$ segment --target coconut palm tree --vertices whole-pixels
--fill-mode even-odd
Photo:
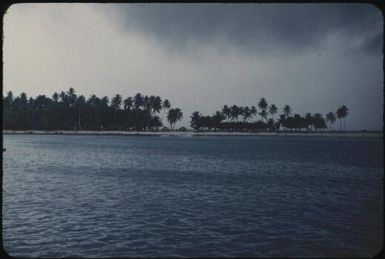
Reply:
[[[273,105],[270,105],[269,109],[269,113],[272,115],[273,119],[274,122],[275,117],[274,119],[274,115],[278,112],[278,109],[275,104],[271,104]]]
[[[138,115],[140,111],[140,109],[144,104],[144,98],[142,94],[141,93],[137,93],[134,97],[134,104],[135,116],[135,120],[136,130],[138,130],[139,129],[138,124]]]
[[[101,103],[104,107],[108,107],[108,106],[110,102],[109,103],[109,98],[106,96],[104,96],[103,98],[102,96]]]
[[[263,111],[262,109],[260,113],[259,111],[259,115],[260,115],[262,119],[262,123],[264,118],[267,122],[267,116],[268,114],[266,110],[264,108]]]
[[[126,98],[123,102],[123,108],[126,110],[130,111],[132,109],[133,105],[133,101],[132,97],[130,97]]]
[[[150,99],[152,110],[153,113],[159,113],[161,111],[162,107],[162,101],[160,97],[158,96],[151,96]]]
[[[225,117],[222,112],[216,111],[216,112],[211,118],[211,120],[215,130],[219,128],[220,124],[225,118]]]
[[[111,102],[111,106],[114,111],[114,122],[116,125],[116,120],[117,112],[119,109],[122,103],[122,96],[120,94],[116,94],[112,99]]]
[[[59,95],[56,91],[52,96],[52,97],[55,103],[56,102],[57,104],[59,97]]]
[[[262,114],[267,114],[266,112],[268,105],[268,104],[265,98],[261,98],[258,103],[258,106],[261,110],[266,111],[262,113],[262,112],[259,113],[261,116],[262,122],[264,117],[263,118]]]
[[[59,96],[60,96],[60,100],[65,106],[67,103],[67,98],[68,100],[67,95],[64,91],[61,91],[61,92]]]
[[[7,94],[7,97],[5,98],[6,102],[8,102],[10,105],[12,103],[14,99],[13,94],[12,90],[11,92],[10,90]]]
[[[109,119],[109,104],[110,102],[108,97],[106,96],[105,96],[101,98],[100,104],[98,104],[100,116],[101,118],[101,123],[100,128],[103,130],[107,128],[108,127]]]
[[[275,127],[274,120],[270,118],[267,122],[267,127],[270,131],[274,131],[275,129]]]
[[[163,113],[162,114],[162,120],[163,122],[163,118],[165,111],[170,109],[171,108],[171,104],[169,100],[167,99],[165,99],[162,104]]]
[[[151,116],[151,111],[152,109],[151,104],[151,100],[149,96],[145,95],[143,99],[144,105],[143,103],[144,110],[143,117],[144,115],[145,125],[145,129],[148,130],[149,128],[149,123]]]
[[[342,119],[343,121],[344,127],[344,131],[346,130],[345,119],[347,116],[349,111],[347,107],[344,105],[343,105],[339,107],[336,112],[337,118],[339,119],[340,123],[340,131],[342,127]]]
[[[336,117],[334,113],[332,112],[330,112],[326,114],[326,120],[329,124],[329,128],[331,131],[332,127],[332,124],[336,121]]]
[[[257,110],[255,106],[251,106],[251,117],[253,117],[257,114]]]
[[[341,110],[341,114],[343,121],[344,127],[344,131],[346,131],[346,123],[345,119],[347,116],[349,112],[349,109],[344,105],[342,105]]]
[[[342,128],[342,111],[341,107],[339,107],[336,112],[336,116],[339,120],[339,129],[341,132]]]
[[[181,110],[182,109],[176,108],[172,108],[174,109],[169,109],[167,116],[167,119],[170,124],[170,129],[172,130],[175,123],[183,118],[183,114]]]
[[[131,116],[131,111],[133,107],[134,102],[132,97],[127,97],[123,102],[123,107],[125,111],[127,121],[126,123],[127,129],[129,129]]]
[[[86,102],[85,97],[82,95],[81,95],[77,98],[75,106],[78,114],[78,130],[82,129],[81,128],[81,115],[83,112],[85,108]]]
[[[199,130],[201,126],[201,115],[199,111],[195,111],[195,113],[194,111],[191,117],[191,121],[190,124],[193,129],[199,131]]]
[[[245,122],[250,118],[252,114],[251,110],[247,105],[246,107],[242,107],[241,111],[242,113],[244,123]]]
[[[73,107],[75,105],[77,96],[76,96],[74,88],[70,87],[72,88],[69,88],[68,93],[69,103],[70,107]]]
[[[135,109],[139,109],[143,106],[141,105],[144,105],[144,98],[142,94],[141,93],[137,93],[134,97],[134,107]]]
[[[233,124],[235,122],[235,118],[237,121],[240,114],[240,107],[236,106],[238,105],[234,105],[230,107],[230,113],[232,120]]]
[[[231,115],[231,109],[227,106],[229,105],[224,105],[222,109],[222,113],[223,113],[227,120],[230,119]]]
[[[325,121],[323,117],[320,113],[316,113],[313,115],[313,119],[314,127],[317,131],[317,129],[322,129],[327,128]]]
[[[292,112],[292,110],[290,106],[289,105],[285,105],[283,109],[283,113],[285,116],[286,117],[290,116]]]
[[[306,113],[305,116],[305,123],[308,130],[310,130],[308,129],[312,130],[313,122],[313,117],[311,113]]]

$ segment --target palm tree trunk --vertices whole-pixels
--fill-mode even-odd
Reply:
[[[137,122],[138,118],[138,110],[136,110],[135,113],[135,129],[138,130],[138,120]]]
[[[80,130],[80,112],[78,115],[78,130]]]

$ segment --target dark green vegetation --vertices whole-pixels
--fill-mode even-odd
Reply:
[[[14,98],[12,91],[8,92],[6,97],[3,96],[3,129],[18,130],[133,130],[140,131],[159,130],[163,125],[163,119],[166,118],[172,130],[176,122],[183,118],[183,114],[180,108],[172,108],[170,101],[166,99],[162,100],[159,96],[149,96],[138,93],[134,96],[124,99],[120,94],[116,94],[110,101],[107,96],[100,98],[92,94],[87,100],[83,95],[76,95],[75,90],[71,87],[68,92],[54,93],[51,98],[43,95],[28,99],[26,93]],[[343,104],[335,113],[330,112],[324,117],[319,113],[306,113],[303,117],[299,114],[293,114],[290,105],[285,105],[280,115],[277,106],[273,104],[269,105],[265,98],[261,98],[255,106],[250,106],[224,105],[221,111],[217,111],[211,116],[203,116],[197,111],[191,115],[191,126],[194,130],[249,131],[269,131],[273,132],[279,130],[316,130],[333,129],[333,125],[338,118],[339,122],[339,130],[346,130],[345,119],[348,114],[348,108]]]
[[[68,92],[54,93],[51,98],[44,95],[40,95],[35,98],[30,98],[24,93],[14,99],[12,91],[8,92],[6,97],[3,96],[3,129],[20,130],[141,130],[157,130],[163,126],[162,120],[167,111],[166,118],[172,128],[175,123],[182,119],[183,114],[179,108],[171,108],[171,102],[166,99],[162,100],[159,96],[149,96],[138,93],[133,97],[122,98],[120,94],[115,95],[110,102],[108,97],[100,98],[94,95],[90,96],[87,100],[83,95],[76,95],[75,90],[71,87]]]
[[[278,109],[276,105],[272,104],[269,106],[265,98],[261,98],[257,104],[257,106],[246,107],[234,105],[230,106],[224,105],[221,111],[217,111],[211,116],[202,116],[199,111],[195,111],[191,117],[191,127],[198,131],[202,130],[241,131],[268,131],[272,132],[283,129],[294,130],[322,130],[327,128],[327,122],[329,126],[330,131],[333,124],[336,120],[336,116],[340,121],[340,131],[343,119],[344,129],[345,127],[345,118],[348,114],[348,108],[344,105],[338,108],[336,113],[330,112],[326,115],[326,119],[319,113],[307,113],[303,116],[296,114],[292,115],[292,110],[289,105],[285,105],[277,119],[275,118],[278,113]],[[254,119],[258,115],[260,116],[260,120]]]

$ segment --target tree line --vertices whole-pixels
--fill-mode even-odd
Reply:
[[[292,109],[289,105],[285,105],[282,109],[281,114],[278,115],[278,107],[274,104],[268,105],[266,98],[261,98],[258,102],[256,106],[252,106],[224,105],[220,111],[216,111],[212,116],[204,116],[198,111],[192,112],[190,124],[193,129],[197,131],[213,130],[216,131],[268,131],[272,132],[280,130],[320,130],[328,128],[331,130],[333,125],[338,118],[339,120],[340,130],[346,130],[345,118],[347,117],[349,110],[345,105],[340,106],[335,112],[330,112],[326,114],[325,119],[321,113],[306,113],[303,117],[299,114],[292,114]]]
[[[93,94],[87,99],[82,95],[77,95],[73,87],[66,92],[54,93],[51,98],[44,95],[39,95],[35,98],[27,98],[25,92],[14,98],[12,91],[8,92],[6,96],[3,95],[3,129],[20,130],[131,130],[142,131],[159,130],[163,125],[164,118],[168,123],[170,130],[174,129],[175,124],[183,118],[183,114],[180,108],[172,108],[169,100],[153,95],[148,96],[138,93],[132,97],[123,98],[121,94],[116,94],[111,100],[106,96],[100,98]],[[198,110],[192,114],[190,125],[196,131],[208,130],[233,131],[261,131],[296,130],[314,130],[333,129],[333,124],[339,119],[339,130],[346,130],[345,120],[350,110],[344,105],[340,106],[336,111],[327,113],[325,119],[321,113],[292,114],[292,109],[288,104],[283,107],[280,114],[278,107],[274,104],[269,105],[265,98],[261,98],[255,106],[224,105],[220,111],[216,111],[212,116],[204,116]]]
[[[84,95],[77,95],[73,87],[66,92],[54,93],[51,98],[44,95],[40,95],[35,98],[27,98],[26,93],[21,93],[20,96],[14,97],[12,91],[9,91],[5,97],[3,94],[3,129],[20,130],[133,130],[140,131],[159,130],[163,125],[163,119],[165,118],[169,124],[170,128],[173,129],[175,123],[183,118],[183,114],[180,108],[172,108],[171,103],[168,99],[161,100],[161,97],[152,95],[149,96],[138,93],[132,97],[123,98],[121,94],[116,94],[111,100],[106,96],[100,98],[95,95],[91,95],[87,100]]]

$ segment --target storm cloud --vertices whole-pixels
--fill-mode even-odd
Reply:
[[[262,96],[280,109],[286,104],[291,105],[295,113],[315,112],[326,113],[335,110],[344,103],[351,111],[346,121],[348,129],[381,129],[383,125],[383,73],[382,69],[383,23],[382,13],[374,6],[367,4],[202,4],[13,4],[4,17],[4,92],[11,90],[16,94],[24,92],[31,96],[42,94],[50,95],[54,92],[74,87],[78,93],[87,96],[91,94],[112,96],[119,92],[124,97],[133,95],[138,92],[157,95],[170,99],[173,106],[182,108],[184,119],[177,126],[188,126],[191,113],[196,110],[210,115],[226,104],[255,105]]]
[[[326,38],[334,34],[339,34],[348,47],[355,49],[365,48],[372,52],[370,48],[378,51],[379,44],[373,44],[373,39],[378,43],[378,37],[382,30],[382,25],[379,21],[382,17],[381,11],[374,6],[366,4],[174,4],[170,5],[160,4],[136,4],[124,6],[118,10],[124,17],[125,29],[138,31],[151,36],[162,42],[169,48],[182,48],[182,51],[186,51],[185,47],[190,47],[189,43],[202,44],[214,43],[219,41],[247,52],[257,52],[270,55],[276,53],[281,55],[285,52],[289,55],[321,46]],[[356,45],[348,44],[352,40],[359,41]]]

